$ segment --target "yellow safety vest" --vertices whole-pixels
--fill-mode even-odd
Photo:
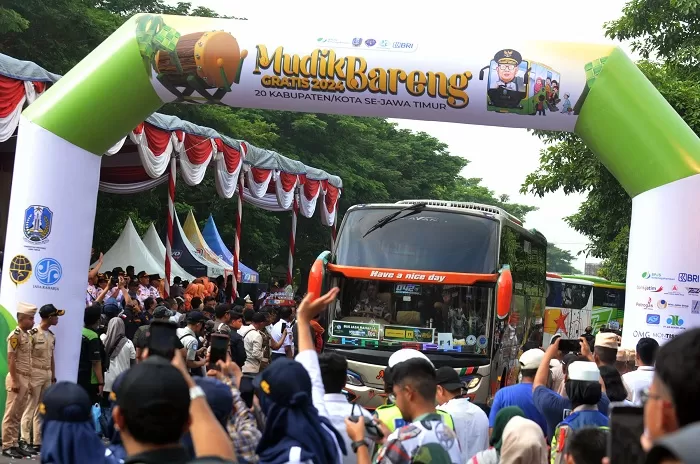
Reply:
[[[392,433],[397,427],[397,425],[404,423],[401,412],[395,404],[383,405],[376,408],[375,412],[375,416],[385,424]],[[442,417],[445,424],[454,431],[454,425],[453,420],[450,414],[437,408],[436,412]]]

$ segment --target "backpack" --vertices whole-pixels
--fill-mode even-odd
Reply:
[[[91,383],[92,375],[92,364],[89,352],[90,348],[89,345],[91,339],[83,334],[81,340],[81,348],[79,360],[78,378],[80,382],[87,384]],[[103,378],[105,373],[108,369],[110,360],[107,356],[103,344],[97,335],[97,339],[100,345],[100,353]]]
[[[567,437],[577,430],[590,427],[599,428],[603,430],[609,430],[608,426],[608,418],[597,410],[597,406],[592,406],[596,409],[589,409],[589,406],[580,406],[574,410],[574,412],[568,416],[556,426],[551,442],[550,457],[550,464],[560,464],[564,462],[564,453],[566,446]]]

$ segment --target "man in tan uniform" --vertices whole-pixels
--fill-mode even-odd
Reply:
[[[30,397],[21,420],[21,438],[19,442],[20,449],[32,453],[39,453],[41,445],[41,426],[38,405],[42,401],[45,390],[56,382],[54,357],[55,341],[55,335],[51,332],[50,327],[57,325],[59,317],[64,314],[65,310],[59,310],[52,304],[47,304],[40,308],[41,323],[38,327],[31,329],[32,341]]]
[[[22,450],[18,447],[19,431],[21,419],[29,394],[31,371],[31,336],[29,332],[34,324],[34,317],[37,310],[36,306],[19,302],[17,312],[17,327],[7,338],[8,360],[8,374],[5,380],[7,394],[4,417],[2,424],[2,456],[20,459],[34,454]]]

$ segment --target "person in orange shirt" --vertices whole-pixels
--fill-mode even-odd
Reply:
[[[314,345],[317,353],[321,353],[323,346],[323,335],[325,330],[318,321],[320,315],[318,315],[310,321],[310,324],[313,332],[314,338]]]

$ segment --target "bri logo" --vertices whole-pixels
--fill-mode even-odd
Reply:
[[[678,276],[678,281],[681,282],[693,282],[697,283],[700,282],[700,275],[695,274],[679,273]]]

